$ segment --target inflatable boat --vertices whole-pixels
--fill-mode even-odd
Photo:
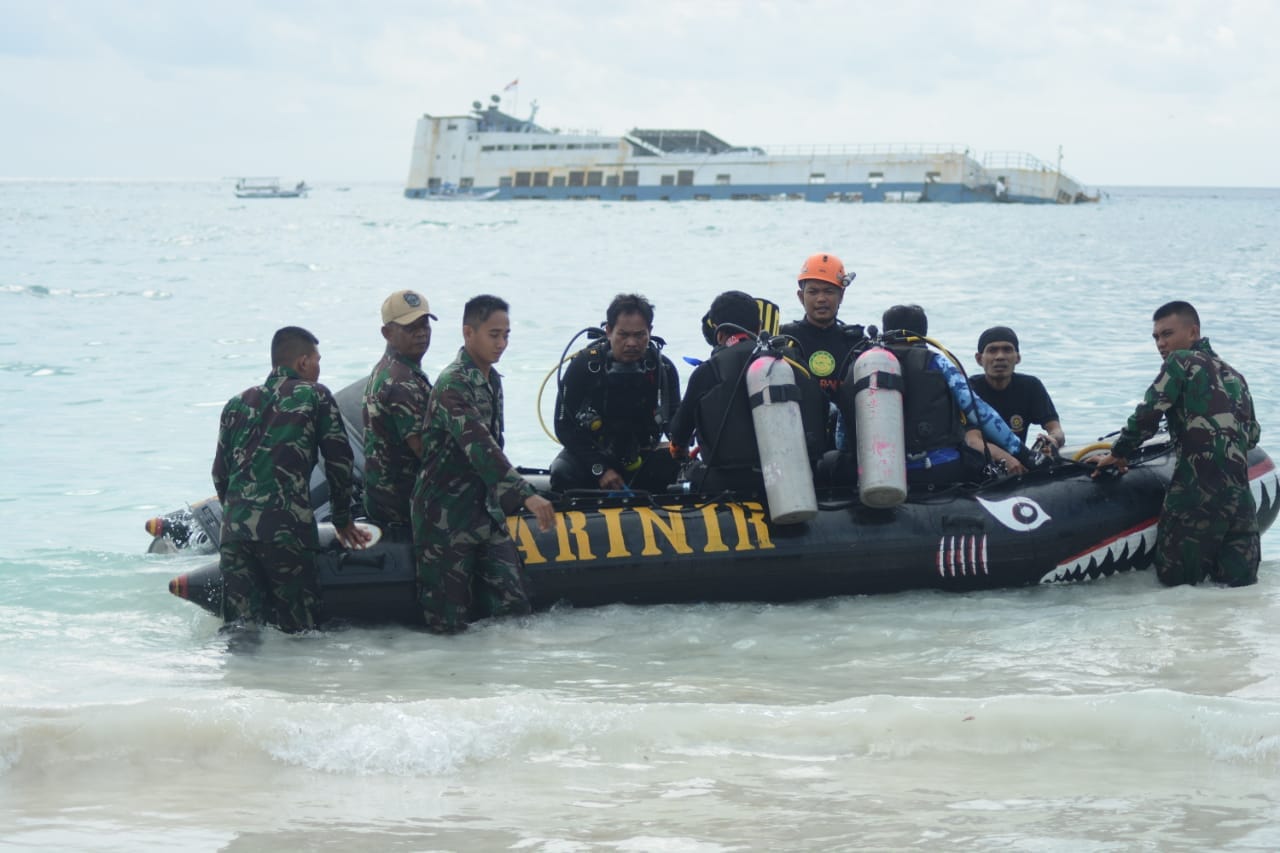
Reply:
[[[570,493],[557,497],[558,527],[544,534],[525,513],[508,519],[509,528],[523,558],[529,592],[536,610],[560,604],[585,607],[616,603],[775,602],[931,588],[958,591],[1090,580],[1151,565],[1159,514],[1176,456],[1166,436],[1147,443],[1127,474],[1092,478],[1090,465],[1067,462],[982,486],[918,494],[894,508],[863,506],[854,490],[824,490],[816,517],[799,524],[774,524],[760,499],[739,496]],[[420,623],[411,543],[384,538],[368,549],[348,552],[332,541],[317,558],[326,618],[359,623]],[[1280,473],[1267,453],[1258,447],[1249,453],[1249,475],[1262,530],[1271,526],[1280,508]],[[216,559],[170,581],[170,592],[219,615],[221,606],[221,578]],[[215,500],[196,505],[191,516],[202,540],[216,542],[220,511]]]

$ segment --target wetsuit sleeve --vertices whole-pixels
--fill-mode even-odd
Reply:
[[[440,410],[434,414],[433,422],[444,427],[450,438],[462,452],[470,467],[488,489],[493,492],[502,507],[510,506],[513,494],[520,502],[538,493],[514,468],[482,419],[478,407],[468,392],[451,383],[438,385],[433,393],[435,402]]]
[[[956,403],[966,418],[966,429],[979,429],[984,438],[1012,455],[1019,455],[1023,450],[1022,441],[992,407],[972,392],[966,375],[945,358],[934,352],[932,356],[935,368],[943,373]]]
[[[1171,354],[1162,366],[1161,371],[1146,391],[1143,401],[1137,406],[1121,431],[1120,436],[1113,444],[1111,451],[1113,456],[1127,458],[1137,451],[1142,442],[1154,435],[1162,418],[1182,397],[1188,374],[1187,365],[1179,356],[1180,351]]]
[[[664,355],[662,359],[667,376],[667,390],[670,397],[670,406],[673,413],[678,407],[682,398],[680,384],[680,377],[677,369],[674,363]]]
[[[354,456],[346,435],[338,404],[329,389],[321,384],[314,387],[317,395],[317,434],[319,450],[324,460],[324,467],[329,486],[332,523],[339,528],[348,526],[351,522],[351,509],[353,497]]]
[[[714,369],[710,362],[703,362],[692,373],[683,398],[672,421],[670,436],[671,444],[688,449],[695,429],[697,409],[700,398],[712,388],[715,378]]]

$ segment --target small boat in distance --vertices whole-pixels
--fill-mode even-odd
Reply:
[[[235,197],[245,199],[282,198],[293,198],[304,197],[311,188],[304,181],[300,181],[292,188],[282,188],[279,179],[274,177],[242,177],[237,180],[235,187]]]

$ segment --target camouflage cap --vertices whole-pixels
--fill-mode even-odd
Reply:
[[[424,316],[430,317],[433,321],[439,319],[429,311],[429,304],[426,298],[417,292],[410,290],[401,290],[392,294],[383,302],[381,310],[382,321],[384,324],[393,322],[402,325],[408,325]]]

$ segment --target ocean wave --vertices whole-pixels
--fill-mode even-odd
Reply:
[[[36,378],[54,376],[65,376],[74,375],[75,371],[70,368],[56,365],[19,361],[14,362],[0,362],[0,371],[22,374],[26,376]]]
[[[499,697],[370,702],[310,701],[235,691],[188,701],[155,700],[46,709],[5,707],[0,732],[0,760],[6,773],[20,778],[27,773],[75,774],[97,762],[198,764],[276,762],[327,774],[442,778],[483,767],[530,763],[558,767],[684,762],[760,762],[795,769],[841,762],[957,761],[972,766],[977,759],[1144,765],[1152,773],[1196,764],[1227,765],[1270,773],[1280,769],[1280,705],[1274,702],[1144,691],[1101,697],[1051,697],[1009,696],[967,700],[881,695],[803,706],[568,701],[532,691],[511,691]]]

